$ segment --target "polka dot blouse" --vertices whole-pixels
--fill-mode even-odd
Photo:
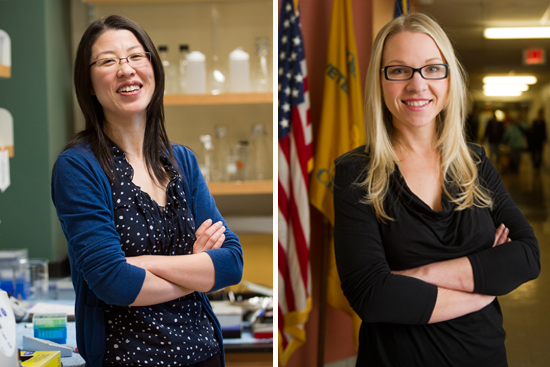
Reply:
[[[214,327],[208,318],[195,292],[175,300],[148,307],[125,307],[108,305],[105,311],[106,335],[106,352],[103,366],[179,366],[193,364],[206,360],[220,351],[220,347],[214,333]],[[116,228],[121,238],[121,247],[127,256],[152,255],[180,255],[191,254],[195,238],[195,224],[183,191],[180,175],[166,158],[162,157],[165,168],[172,178],[167,188],[168,204],[164,207],[159,206],[151,197],[132,182],[133,169],[126,159],[123,151],[116,146],[112,148],[116,171],[119,181],[112,186]]]

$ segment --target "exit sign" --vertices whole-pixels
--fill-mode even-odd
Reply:
[[[524,64],[529,65],[542,65],[546,64],[546,53],[544,49],[528,49],[524,51]]]

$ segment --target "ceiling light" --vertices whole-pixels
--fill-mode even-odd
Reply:
[[[521,91],[519,92],[527,91],[529,87],[527,85],[523,84],[505,84],[507,85],[499,84],[485,84],[483,87],[484,91]]]
[[[496,90],[494,91],[488,90],[484,90],[484,95],[487,96],[501,97],[512,96],[521,96],[522,92],[518,90],[514,91],[500,91]]]
[[[484,32],[485,38],[492,39],[531,39],[550,38],[550,27],[515,27],[511,28],[486,28]]]
[[[537,83],[537,78],[533,76],[488,76],[483,78],[483,83],[486,84],[526,84],[528,85]]]

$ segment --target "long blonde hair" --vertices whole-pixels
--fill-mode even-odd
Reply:
[[[433,39],[449,67],[449,87],[444,107],[436,119],[436,128],[438,138],[436,148],[441,156],[441,185],[443,193],[457,206],[456,210],[463,210],[473,206],[482,207],[492,207],[492,200],[487,190],[479,184],[476,162],[480,158],[468,148],[464,135],[464,124],[467,108],[467,104],[464,69],[457,60],[450,41],[439,25],[427,15],[420,13],[413,13],[395,18],[380,30],[374,42],[365,85],[365,117],[366,151],[369,156],[366,178],[358,184],[368,192],[363,201],[373,205],[378,221],[394,220],[384,210],[384,200],[389,189],[389,179],[394,170],[398,160],[391,142],[393,132],[392,117],[383,100],[381,82],[382,55],[386,40],[390,37],[405,31],[425,33]],[[445,182],[449,182],[457,188],[457,194],[454,198],[447,190]]]

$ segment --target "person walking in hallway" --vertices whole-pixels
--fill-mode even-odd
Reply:
[[[504,126],[503,122],[498,120],[496,116],[495,112],[493,112],[493,117],[488,122],[486,127],[484,136],[483,140],[488,141],[489,145],[489,158],[497,168],[500,157],[500,145],[504,132]]]
[[[543,155],[544,145],[547,139],[547,135],[546,122],[544,118],[544,110],[540,109],[537,118],[533,121],[531,126],[529,130],[530,137],[529,141],[532,158],[533,166],[536,172],[540,170]]]
[[[508,147],[508,153],[510,168],[513,173],[518,174],[520,169],[521,159],[522,154],[525,149],[525,138],[527,131],[527,125],[517,117],[513,117],[510,122],[506,127],[505,131],[502,138],[502,144]]]

